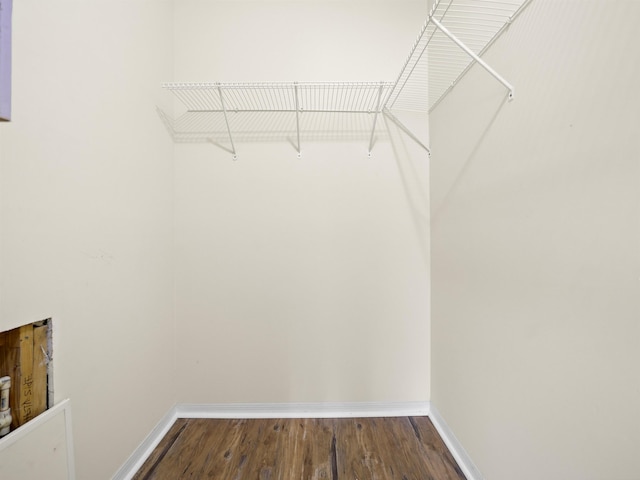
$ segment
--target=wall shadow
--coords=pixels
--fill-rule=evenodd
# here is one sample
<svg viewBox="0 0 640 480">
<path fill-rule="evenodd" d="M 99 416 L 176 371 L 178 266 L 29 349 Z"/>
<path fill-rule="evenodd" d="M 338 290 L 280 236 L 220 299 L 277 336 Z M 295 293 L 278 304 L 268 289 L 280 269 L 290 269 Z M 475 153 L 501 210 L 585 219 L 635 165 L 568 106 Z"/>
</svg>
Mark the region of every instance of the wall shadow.
<svg viewBox="0 0 640 480">
<path fill-rule="evenodd" d="M 305 111 L 299 113 L 297 117 L 295 112 L 285 111 L 258 112 L 254 111 L 227 112 L 226 120 L 223 112 L 211 111 L 188 111 L 175 119 L 158 107 L 157 112 L 175 143 L 209 143 L 229 152 L 233 150 L 231 142 L 237 151 L 241 151 L 241 143 L 258 143 L 281 142 L 290 144 L 295 151 L 304 150 L 305 143 L 318 142 L 361 142 L 367 147 L 372 143 L 389 141 L 388 130 L 385 128 L 381 113 L 376 117 L 375 113 L 313 112 Z"/>
<path fill-rule="evenodd" d="M 384 122 L 397 166 L 407 204 L 410 211 L 424 264 L 427 269 L 429 268 L 429 235 L 430 230 L 429 207 L 429 155 L 425 148 L 424 144 L 408 132 L 406 127 L 398 121 L 397 117 L 384 115 Z M 427 124 L 425 119 L 425 129 Z"/>
<path fill-rule="evenodd" d="M 454 178 L 438 203 L 433 205 L 431 216 L 432 222 L 436 222 L 440 211 L 445 207 L 449 199 L 458 187 L 460 182 L 465 176 L 479 150 L 482 146 L 504 106 L 509 101 L 509 96 L 507 93 L 499 102 L 493 113 L 489 115 L 486 121 L 486 125 L 482 130 L 466 158 L 462 163 Z"/>
</svg>

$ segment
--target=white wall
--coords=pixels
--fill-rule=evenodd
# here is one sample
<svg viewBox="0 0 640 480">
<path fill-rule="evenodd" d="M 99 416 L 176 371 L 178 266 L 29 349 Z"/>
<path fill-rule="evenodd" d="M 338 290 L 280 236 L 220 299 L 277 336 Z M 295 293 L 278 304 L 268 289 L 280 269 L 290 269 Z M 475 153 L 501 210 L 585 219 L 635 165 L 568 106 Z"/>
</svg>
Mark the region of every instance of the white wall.
<svg viewBox="0 0 640 480">
<path fill-rule="evenodd" d="M 179 145 L 174 148 L 155 110 L 157 105 L 171 112 L 171 99 L 157 87 L 164 80 L 262 81 L 394 80 L 427 10 L 421 2 L 175 2 L 163 1 L 58 0 L 46 3 L 25 0 L 14 6 L 14 64 L 13 123 L 0 125 L 0 329 L 53 317 L 55 397 L 72 399 L 78 478 L 107 478 L 115 471 L 174 402 L 412 401 L 429 399 L 428 208 L 426 154 L 394 126 L 389 126 L 390 141 L 376 143 L 372 159 L 366 156 L 367 142 L 306 143 L 300 160 L 289 144 L 237 144 L 240 160 L 211 145 Z"/>
<path fill-rule="evenodd" d="M 367 158 L 367 142 L 302 142 L 303 158 L 288 143 L 236 144 L 240 159 L 233 163 L 229 153 L 212 145 L 176 145 L 176 315 L 178 326 L 178 369 L 181 373 L 180 402 L 205 402 L 419 401 L 429 399 L 428 244 L 426 155 L 393 130 L 394 143 L 376 143 L 372 158 Z M 365 81 L 394 80 L 427 12 L 422 2 L 208 2 L 187 0 L 176 3 L 175 81 Z"/>
<path fill-rule="evenodd" d="M 60 0 L 46 2 L 23 0 L 14 3 L 13 122 L 0 125 L 0 301 L 0 330 L 49 317 L 53 317 L 55 400 L 71 397 L 78 478 L 107 478 L 117 469 L 177 398 L 170 386 L 175 369 L 172 318 L 172 144 L 154 109 L 165 100 L 159 85 L 172 73 L 172 7 L 169 1 L 82 1 Z"/>
<path fill-rule="evenodd" d="M 516 101 L 503 105 L 504 88 L 476 67 L 431 115 L 432 163 L 432 272 L 433 400 L 487 480 L 536 479 L 583 480 L 637 479 L 640 466 L 637 448 L 640 443 L 640 392 L 637 369 L 640 364 L 640 127 L 640 71 L 637 20 L 640 16 L 640 3 L 632 1 L 534 1 L 485 58 L 516 86 Z"/>
</svg>

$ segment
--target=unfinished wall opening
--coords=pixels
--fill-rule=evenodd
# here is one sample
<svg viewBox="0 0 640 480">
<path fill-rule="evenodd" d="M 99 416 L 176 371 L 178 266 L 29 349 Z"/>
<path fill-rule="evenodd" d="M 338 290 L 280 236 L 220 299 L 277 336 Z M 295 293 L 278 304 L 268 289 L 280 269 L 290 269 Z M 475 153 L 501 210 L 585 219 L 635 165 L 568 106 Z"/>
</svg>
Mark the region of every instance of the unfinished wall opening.
<svg viewBox="0 0 640 480">
<path fill-rule="evenodd" d="M 52 319 L 45 319 L 0 333 L 0 388 L 2 392 L 2 402 L 0 406 L 0 438 L 31 420 L 52 406 L 53 399 L 52 372 Z"/>
</svg>

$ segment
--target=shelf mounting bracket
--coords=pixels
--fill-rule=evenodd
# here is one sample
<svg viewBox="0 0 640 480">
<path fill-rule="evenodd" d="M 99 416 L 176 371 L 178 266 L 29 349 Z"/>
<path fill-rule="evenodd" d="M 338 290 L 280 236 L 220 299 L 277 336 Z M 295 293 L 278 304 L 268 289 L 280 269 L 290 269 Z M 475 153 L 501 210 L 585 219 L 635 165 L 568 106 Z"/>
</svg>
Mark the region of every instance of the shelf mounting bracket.
<svg viewBox="0 0 640 480">
<path fill-rule="evenodd" d="M 476 62 L 480 65 L 497 80 L 509 90 L 509 102 L 514 98 L 514 87 L 483 60 L 471 50 L 445 27 L 432 15 L 428 18 L 436 27 L 466 53 Z"/>
<path fill-rule="evenodd" d="M 374 117 L 372 129 L 370 139 L 368 150 L 368 157 L 371 157 L 371 152 L 372 150 L 374 137 L 378 115 L 380 111 L 380 105 L 383 91 L 384 87 L 384 82 L 380 82 L 380 87 L 379 87 L 377 103 Z"/>
<path fill-rule="evenodd" d="M 235 148 L 231 131 L 228 119 L 227 112 L 226 107 L 225 109 L 224 99 L 220 83 L 218 83 L 217 86 L 218 91 L 221 105 L 224 116 L 226 126 L 231 146 L 233 156 L 233 160 L 237 160 L 237 154 Z"/>
<path fill-rule="evenodd" d="M 429 157 L 431 156 L 430 148 L 425 145 L 396 117 L 393 115 L 389 109 L 385 107 L 383 110 L 383 115 L 390 120 L 399 128 L 404 132 L 421 147 L 426 151 Z"/>
<path fill-rule="evenodd" d="M 297 143 L 297 154 L 298 158 L 301 158 L 301 152 L 300 133 L 300 129 L 299 114 L 300 110 L 299 105 L 298 82 L 294 82 L 295 100 L 296 121 Z"/>
</svg>

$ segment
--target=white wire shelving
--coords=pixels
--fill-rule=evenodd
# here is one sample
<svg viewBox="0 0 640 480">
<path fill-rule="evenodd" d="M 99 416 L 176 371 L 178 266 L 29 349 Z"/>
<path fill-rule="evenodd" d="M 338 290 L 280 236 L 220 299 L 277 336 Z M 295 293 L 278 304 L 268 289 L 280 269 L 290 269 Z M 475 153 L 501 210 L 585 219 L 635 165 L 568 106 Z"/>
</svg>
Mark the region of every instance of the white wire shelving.
<svg viewBox="0 0 640 480">
<path fill-rule="evenodd" d="M 164 83 L 163 87 L 171 91 L 187 109 L 187 113 L 170 126 L 182 137 L 194 126 L 197 132 L 206 133 L 208 129 L 218 143 L 224 141 L 217 134 L 224 130 L 233 155 L 237 158 L 234 139 L 237 125 L 245 125 L 241 130 L 243 138 L 277 134 L 292 140 L 297 151 L 301 156 L 301 134 L 307 137 L 313 133 L 309 127 L 310 114 L 350 114 L 350 119 L 359 114 L 370 116 L 368 129 L 370 133 L 369 150 L 370 155 L 378 122 L 377 117 L 381 110 L 383 101 L 393 84 L 389 82 L 342 82 L 314 83 L 281 82 L 277 83 Z M 256 118 L 265 121 L 262 129 L 254 127 Z M 363 119 L 356 121 L 358 133 L 362 130 L 361 124 Z M 316 120 L 323 116 L 313 115 Z M 293 129 L 288 125 L 294 121 Z M 330 118 L 325 115 L 324 121 Z"/>
<path fill-rule="evenodd" d="M 278 83 L 164 83 L 163 87 L 173 92 L 190 111 L 231 112 L 329 112 L 352 113 L 371 113 L 379 109 L 382 100 L 393 84 L 389 82 L 334 82 L 314 83 L 280 82 Z"/>
<path fill-rule="evenodd" d="M 212 83 L 166 83 L 161 86 L 173 93 L 186 109 L 186 113 L 174 120 L 164 113 L 159 112 L 176 142 L 209 141 L 227 150 L 237 159 L 236 142 L 284 140 L 290 142 L 301 157 L 302 141 L 322 139 L 343 140 L 368 140 L 368 152 L 370 156 L 375 140 L 389 137 L 378 118 L 382 114 L 398 126 L 429 153 L 429 149 L 392 112 L 403 111 L 428 113 L 434 109 L 476 62 L 509 90 L 510 100 L 514 95 L 514 87 L 481 58 L 486 51 L 532 0 L 436 0 L 395 82 L 338 82 Z"/>
<path fill-rule="evenodd" d="M 436 0 L 417 38 L 385 103 L 385 108 L 415 111 L 432 111 L 473 65 L 477 63 L 505 86 L 509 93 L 510 100 L 514 98 L 514 87 L 484 61 L 481 57 L 532 0 Z"/>
</svg>

